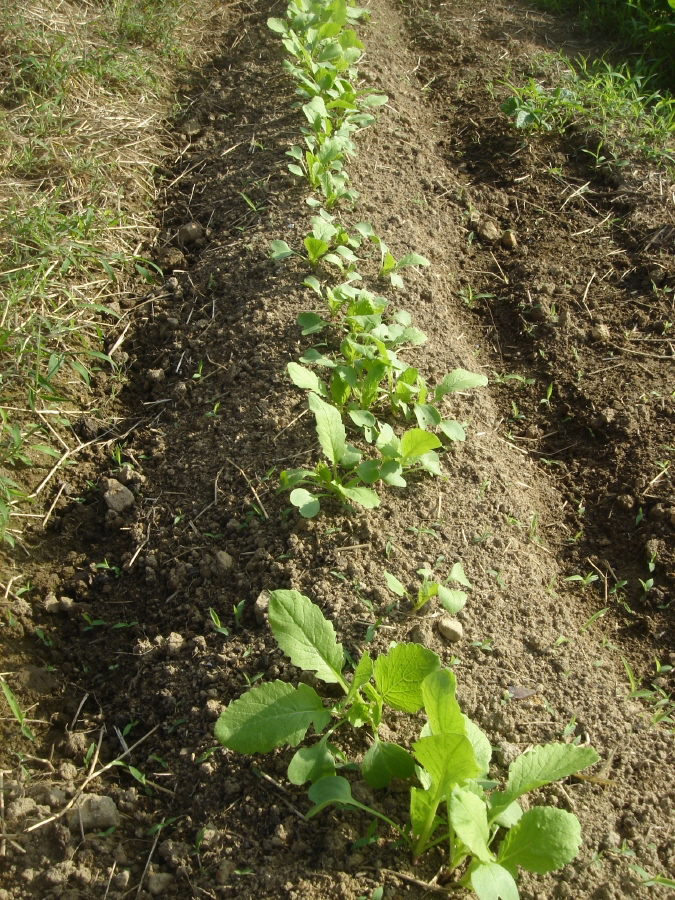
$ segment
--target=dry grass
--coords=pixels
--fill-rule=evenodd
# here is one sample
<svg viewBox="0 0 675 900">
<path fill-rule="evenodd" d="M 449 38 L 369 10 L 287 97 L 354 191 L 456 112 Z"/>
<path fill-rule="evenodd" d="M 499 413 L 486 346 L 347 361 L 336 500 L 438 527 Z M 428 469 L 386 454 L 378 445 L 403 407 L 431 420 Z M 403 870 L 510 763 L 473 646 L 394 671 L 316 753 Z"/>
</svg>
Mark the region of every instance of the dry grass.
<svg viewBox="0 0 675 900">
<path fill-rule="evenodd" d="M 147 259 L 156 234 L 154 168 L 173 151 L 172 137 L 164 125 L 172 110 L 176 78 L 200 63 L 214 47 L 228 11 L 213 0 L 63 0 L 55 5 L 47 2 L 1 3 L 0 15 L 0 417 L 0 532 L 11 545 L 14 529 L 6 530 L 10 514 L 26 500 L 54 459 L 78 442 L 67 423 L 88 409 L 90 403 L 89 380 L 92 367 L 111 364 L 101 357 L 104 339 L 119 317 L 120 304 L 154 274 Z M 51 429 L 44 424 L 48 412 Z"/>
</svg>

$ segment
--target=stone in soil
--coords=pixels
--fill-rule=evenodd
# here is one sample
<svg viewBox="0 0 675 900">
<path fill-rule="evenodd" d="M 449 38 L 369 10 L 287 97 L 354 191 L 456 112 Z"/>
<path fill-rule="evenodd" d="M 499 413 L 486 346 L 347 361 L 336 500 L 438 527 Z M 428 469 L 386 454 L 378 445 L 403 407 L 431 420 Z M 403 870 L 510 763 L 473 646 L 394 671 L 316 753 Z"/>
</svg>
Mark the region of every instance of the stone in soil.
<svg viewBox="0 0 675 900">
<path fill-rule="evenodd" d="M 103 498 L 109 510 L 117 514 L 121 514 L 126 510 L 134 506 L 135 500 L 133 493 L 124 485 L 115 479 L 109 479 L 107 489 L 104 494 Z"/>
</svg>

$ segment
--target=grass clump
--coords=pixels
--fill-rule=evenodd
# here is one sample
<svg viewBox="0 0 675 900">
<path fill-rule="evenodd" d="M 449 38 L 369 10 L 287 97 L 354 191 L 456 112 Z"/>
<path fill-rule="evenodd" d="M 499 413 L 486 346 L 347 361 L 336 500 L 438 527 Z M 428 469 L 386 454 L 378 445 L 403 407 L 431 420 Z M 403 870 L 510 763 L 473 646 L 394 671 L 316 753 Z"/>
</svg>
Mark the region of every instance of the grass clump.
<svg viewBox="0 0 675 900">
<path fill-rule="evenodd" d="M 152 266 L 142 256 L 156 235 L 151 211 L 156 197 L 152 171 L 170 146 L 159 125 L 171 106 L 171 86 L 178 71 L 213 45 L 217 10 L 211 0 L 107 0 L 94 4 L 64 2 L 57 6 L 40 1 L 1 7 L 0 15 L 0 538 L 13 545 L 15 532 L 7 529 L 11 514 L 21 502 L 39 493 L 29 469 L 51 466 L 73 442 L 69 435 L 70 417 L 88 407 L 91 375 L 95 367 L 112 365 L 103 351 L 105 334 L 121 313 L 119 302 L 137 290 L 139 280 L 152 278 Z"/>
</svg>

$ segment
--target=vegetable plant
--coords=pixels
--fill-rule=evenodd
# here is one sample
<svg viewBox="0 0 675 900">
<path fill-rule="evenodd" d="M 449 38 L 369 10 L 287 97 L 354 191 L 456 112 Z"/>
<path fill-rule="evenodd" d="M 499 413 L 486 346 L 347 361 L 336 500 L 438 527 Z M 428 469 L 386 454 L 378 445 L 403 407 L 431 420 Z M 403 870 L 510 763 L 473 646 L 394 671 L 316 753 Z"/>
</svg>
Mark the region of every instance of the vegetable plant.
<svg viewBox="0 0 675 900">
<path fill-rule="evenodd" d="M 525 812 L 518 801 L 523 795 L 594 764 L 599 758 L 593 748 L 561 743 L 533 747 L 510 764 L 505 787 L 487 779 L 492 750 L 488 738 L 461 710 L 456 698 L 456 678 L 433 651 L 414 643 L 395 644 L 373 660 L 366 651 L 358 661 L 349 680 L 344 670 L 345 654 L 332 625 L 309 599 L 295 591 L 271 591 L 268 622 L 278 643 L 293 665 L 342 690 L 342 698 L 328 702 L 302 680 L 295 685 L 279 680 L 253 687 L 223 710 L 215 726 L 215 738 L 228 749 L 245 754 L 265 753 L 282 746 L 299 747 L 312 726 L 316 739 L 297 749 L 288 766 L 288 779 L 297 786 L 312 782 L 307 793 L 313 804 L 306 816 L 310 819 L 331 805 L 362 810 L 388 824 L 417 861 L 429 848 L 446 845 L 447 872 L 455 874 L 455 885 L 471 889 L 483 900 L 518 900 L 516 880 L 520 868 L 540 875 L 563 866 L 577 855 L 581 841 L 579 820 L 572 814 L 556 807 L 532 806 Z M 355 768 L 331 739 L 338 729 L 351 726 L 371 733 L 370 745 L 358 765 L 363 780 L 374 789 L 384 788 L 395 778 L 411 780 L 408 818 L 401 822 L 353 799 L 350 781 L 336 772 Z M 423 708 L 427 719 L 411 749 L 382 739 L 378 732 L 388 709 L 413 715 Z"/>
<path fill-rule="evenodd" d="M 418 590 L 416 599 L 412 599 L 401 582 L 391 573 L 385 570 L 384 575 L 388 587 L 396 596 L 405 597 L 412 600 L 412 613 L 418 612 L 428 601 L 437 596 L 441 604 L 446 611 L 453 615 L 463 608 L 466 603 L 467 595 L 463 590 L 447 588 L 449 582 L 456 582 L 470 589 L 471 584 L 465 575 L 461 563 L 457 562 L 453 566 L 447 578 L 442 583 L 434 578 L 431 570 L 423 568 L 417 570 L 417 574 L 421 576 L 422 581 Z"/>
</svg>

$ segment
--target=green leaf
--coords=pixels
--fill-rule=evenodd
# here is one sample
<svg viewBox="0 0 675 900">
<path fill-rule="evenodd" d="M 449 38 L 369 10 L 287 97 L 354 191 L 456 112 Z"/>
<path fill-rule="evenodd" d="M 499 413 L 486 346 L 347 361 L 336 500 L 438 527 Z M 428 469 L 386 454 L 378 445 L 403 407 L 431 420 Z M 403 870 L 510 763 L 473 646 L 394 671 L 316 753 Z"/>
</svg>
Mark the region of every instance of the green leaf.
<svg viewBox="0 0 675 900">
<path fill-rule="evenodd" d="M 282 681 L 275 681 L 255 687 L 230 704 L 221 714 L 215 726 L 215 738 L 226 747 L 244 754 L 265 753 L 281 745 L 297 745 L 304 737 L 312 722 L 316 732 L 322 731 L 330 719 L 330 712 L 324 708 L 321 699 L 312 688 L 302 683 L 296 688 Z"/>
<path fill-rule="evenodd" d="M 270 243 L 270 254 L 272 259 L 283 259 L 291 257 L 295 254 L 294 253 L 286 242 L 281 240 L 275 240 Z"/>
<path fill-rule="evenodd" d="M 414 413 L 419 426 L 423 429 L 427 426 L 434 427 L 441 425 L 441 417 L 436 407 L 431 404 L 416 404 L 414 406 Z"/>
<path fill-rule="evenodd" d="M 573 744 L 554 743 L 535 747 L 530 751 L 519 756 L 509 767 L 509 775 L 505 792 L 499 796 L 499 806 L 508 805 L 527 792 L 575 773 L 599 761 L 599 756 L 592 747 L 580 747 Z"/>
<path fill-rule="evenodd" d="M 432 735 L 449 734 L 465 734 L 464 718 L 455 696 L 456 688 L 456 678 L 453 672 L 446 668 L 433 672 L 426 677 L 422 683 L 422 693 L 425 708 Z"/>
<path fill-rule="evenodd" d="M 292 505 L 298 508 L 300 515 L 304 518 L 310 519 L 317 515 L 320 510 L 320 500 L 304 488 L 297 488 L 292 490 L 289 498 Z"/>
<path fill-rule="evenodd" d="M 508 831 L 500 845 L 497 861 L 516 878 L 518 866 L 530 872 L 541 874 L 560 868 L 575 858 L 578 853 L 581 843 L 580 825 L 576 816 L 562 809 L 551 807 L 535 807 L 523 813 L 518 823 Z"/>
<path fill-rule="evenodd" d="M 293 383 L 297 386 L 302 389 L 311 391 L 322 396 L 327 396 L 327 391 L 324 384 L 315 373 L 305 367 L 293 362 L 287 364 L 288 373 Z"/>
<path fill-rule="evenodd" d="M 447 419 L 449 420 L 443 420 L 438 426 L 442 433 L 450 440 L 454 442 L 464 442 L 466 439 L 466 434 L 464 428 L 456 421 Z"/>
<path fill-rule="evenodd" d="M 357 427 L 374 428 L 376 424 L 376 420 L 372 413 L 366 410 L 350 410 L 349 415 L 352 421 Z"/>
<path fill-rule="evenodd" d="M 299 749 L 292 758 L 287 771 L 288 778 L 291 783 L 299 786 L 309 781 L 313 783 L 323 777 L 335 775 L 335 764 L 333 756 L 327 746 L 327 742 L 325 738 L 311 747 L 304 747 Z"/>
<path fill-rule="evenodd" d="M 467 598 L 467 594 L 460 590 L 448 589 L 442 585 L 438 585 L 438 597 L 444 609 L 452 615 L 454 615 L 465 606 Z"/>
<path fill-rule="evenodd" d="M 355 698 L 359 689 L 371 679 L 373 672 L 373 663 L 367 651 L 364 651 L 354 671 L 353 677 L 349 687 L 349 691 L 345 702 L 349 703 Z"/>
<path fill-rule="evenodd" d="M 489 740 L 482 730 L 467 716 L 463 714 L 465 732 L 468 739 L 472 745 L 476 762 L 479 767 L 481 776 L 488 772 L 492 753 L 492 747 Z"/>
<path fill-rule="evenodd" d="M 316 431 L 323 451 L 327 458 L 335 465 L 340 462 L 345 452 L 346 440 L 346 435 L 341 416 L 336 408 L 325 403 L 315 393 L 310 393 L 308 398 L 309 406 L 316 418 Z"/>
<path fill-rule="evenodd" d="M 352 797 L 350 784 L 346 779 L 340 776 L 327 776 L 320 779 L 309 788 L 308 793 L 309 798 L 315 805 L 306 813 L 306 817 L 310 818 L 322 811 L 325 807 L 334 803 L 361 807 Z"/>
<path fill-rule="evenodd" d="M 394 743 L 381 742 L 376 736 L 374 743 L 362 759 L 361 769 L 364 780 L 371 787 L 377 789 L 387 787 L 394 776 L 403 779 L 414 775 L 415 767 L 414 759 L 405 749 Z"/>
<path fill-rule="evenodd" d="M 404 585 L 392 574 L 387 571 L 384 571 L 384 577 L 388 587 L 393 593 L 400 597 L 406 596 L 406 591 Z"/>
<path fill-rule="evenodd" d="M 380 476 L 383 482 L 388 486 L 407 487 L 407 482 L 402 476 L 402 467 L 396 460 L 389 460 L 380 467 Z"/>
<path fill-rule="evenodd" d="M 412 643 L 401 643 L 393 647 L 387 656 L 380 656 L 375 660 L 374 669 L 375 683 L 382 698 L 391 708 L 410 713 L 416 713 L 423 705 L 422 683 L 428 674 L 440 668 L 440 658 L 432 651 L 418 644 Z"/>
<path fill-rule="evenodd" d="M 24 722 L 25 717 L 19 703 L 11 690 L 4 680 L 0 680 L 0 686 L 11 711 L 20 727 L 22 734 L 35 743 L 35 739 L 31 731 Z"/>
<path fill-rule="evenodd" d="M 434 805 L 435 798 L 430 790 L 411 787 L 410 792 L 410 821 L 414 840 L 419 838 L 426 827 L 431 810 Z M 435 829 L 442 821 L 439 817 L 435 817 L 431 832 L 432 834 Z"/>
<path fill-rule="evenodd" d="M 398 269 L 408 266 L 424 266 L 428 267 L 431 263 L 424 257 L 415 253 L 409 253 L 400 258 L 396 267 Z"/>
<path fill-rule="evenodd" d="M 463 842 L 473 855 L 483 862 L 489 862 L 494 859 L 488 847 L 490 832 L 488 824 L 486 805 L 482 799 L 471 791 L 463 790 L 456 786 L 453 790 L 449 800 L 449 811 L 450 821 L 458 838 Z"/>
<path fill-rule="evenodd" d="M 311 264 L 315 263 L 329 251 L 329 245 L 324 241 L 312 236 L 306 236 L 303 242 L 308 254 L 308 257 Z"/>
<path fill-rule="evenodd" d="M 523 812 L 518 801 L 514 801 L 497 816 L 493 820 L 494 823 L 504 828 L 512 828 L 519 821 L 523 814 Z"/>
<path fill-rule="evenodd" d="M 436 435 L 418 428 L 413 428 L 405 432 L 401 439 L 400 449 L 401 457 L 404 462 L 421 456 L 429 451 L 441 446 L 441 442 Z"/>
<path fill-rule="evenodd" d="M 277 643 L 294 665 L 302 669 L 316 672 L 317 677 L 325 682 L 340 684 L 347 693 L 348 688 L 341 674 L 344 658 L 342 645 L 337 643 L 333 624 L 324 617 L 319 608 L 310 599 L 296 591 L 290 590 L 275 590 L 270 593 L 269 608 L 269 623 Z"/>
<path fill-rule="evenodd" d="M 474 388 L 486 386 L 489 380 L 483 374 L 476 374 L 460 368 L 454 370 L 446 375 L 436 389 L 434 396 L 437 401 L 441 399 L 445 394 L 454 392 L 470 390 Z"/>
<path fill-rule="evenodd" d="M 380 500 L 376 492 L 367 488 L 359 487 L 349 487 L 343 486 L 340 490 L 343 495 L 349 500 L 367 509 L 375 508 L 379 506 Z"/>
<path fill-rule="evenodd" d="M 376 460 L 366 460 L 357 467 L 356 472 L 360 480 L 367 484 L 373 484 L 380 479 L 380 466 Z"/>
<path fill-rule="evenodd" d="M 475 759 L 472 745 L 466 736 L 458 734 L 441 734 L 422 738 L 413 745 L 415 756 L 420 764 L 431 777 L 434 790 L 437 795 L 447 796 L 455 785 L 481 774 Z"/>
<path fill-rule="evenodd" d="M 288 28 L 287 24 L 282 19 L 276 18 L 269 18 L 267 21 L 267 26 L 273 31 L 278 33 L 285 34 Z"/>
<path fill-rule="evenodd" d="M 470 589 L 473 587 L 467 578 L 460 562 L 456 562 L 453 566 L 446 580 L 446 581 L 455 581 Z"/>
<path fill-rule="evenodd" d="M 515 880 L 506 869 L 494 862 L 487 862 L 472 866 L 470 870 L 470 879 L 472 888 L 480 900 L 519 900 L 519 895 Z"/>
<path fill-rule="evenodd" d="M 302 329 L 302 335 L 305 336 L 317 333 L 330 324 L 315 313 L 309 312 L 298 314 L 297 323 Z"/>
</svg>

